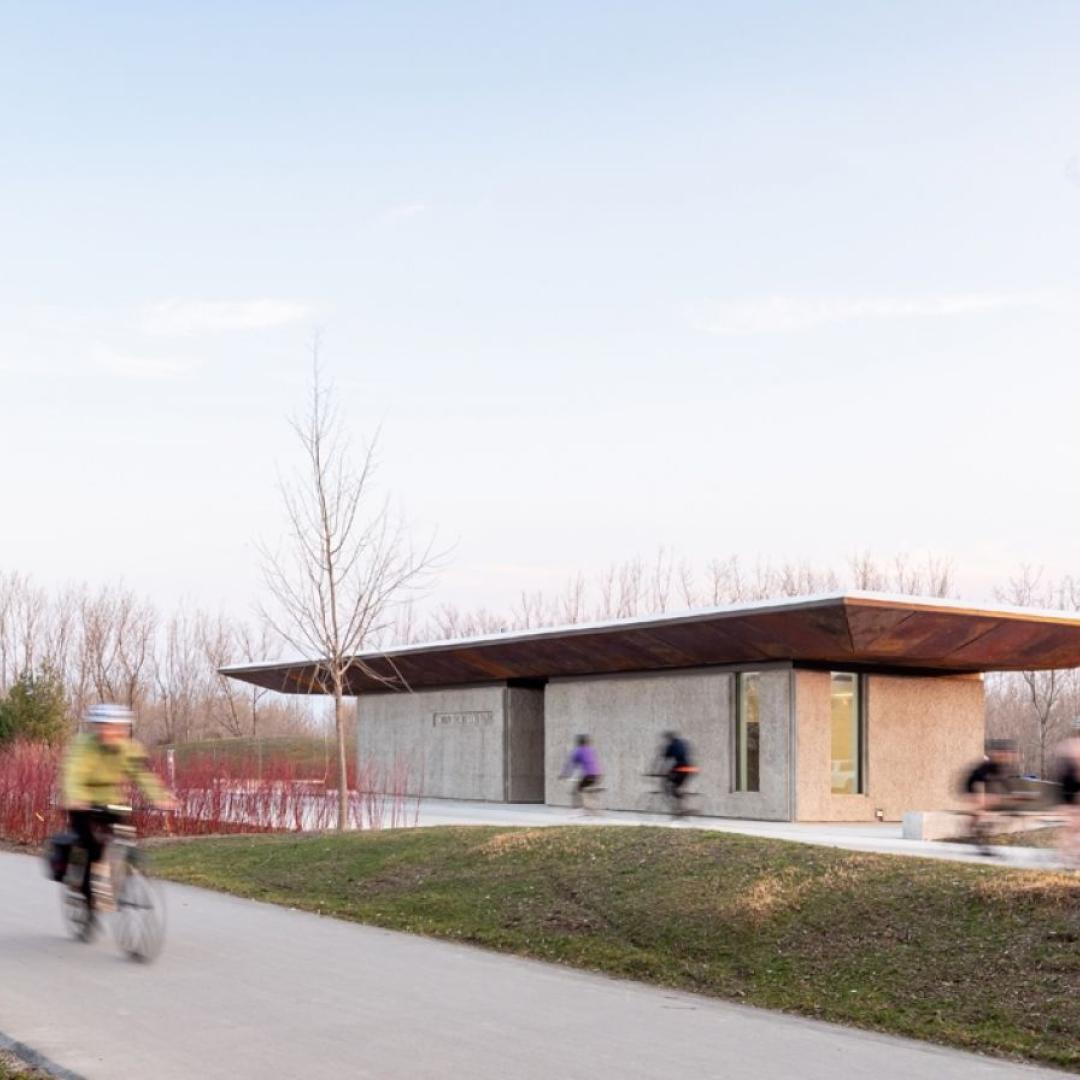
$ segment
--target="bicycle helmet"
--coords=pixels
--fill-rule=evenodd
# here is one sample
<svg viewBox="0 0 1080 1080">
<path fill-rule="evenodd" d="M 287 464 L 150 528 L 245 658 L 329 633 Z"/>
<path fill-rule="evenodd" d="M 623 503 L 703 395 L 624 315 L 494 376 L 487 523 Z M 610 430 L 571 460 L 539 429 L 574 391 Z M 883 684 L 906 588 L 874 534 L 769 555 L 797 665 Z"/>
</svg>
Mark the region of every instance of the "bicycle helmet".
<svg viewBox="0 0 1080 1080">
<path fill-rule="evenodd" d="M 123 724 L 131 727 L 135 716 L 129 707 L 122 705 L 107 703 L 91 706 L 85 717 L 87 723 L 91 725 L 104 724 Z"/>
</svg>

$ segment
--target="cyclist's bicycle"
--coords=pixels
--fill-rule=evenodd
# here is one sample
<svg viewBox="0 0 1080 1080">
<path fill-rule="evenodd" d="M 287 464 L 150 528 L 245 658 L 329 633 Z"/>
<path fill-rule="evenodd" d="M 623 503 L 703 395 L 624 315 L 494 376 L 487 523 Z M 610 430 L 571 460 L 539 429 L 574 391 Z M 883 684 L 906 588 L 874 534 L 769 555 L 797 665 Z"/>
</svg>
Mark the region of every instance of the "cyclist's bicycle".
<svg viewBox="0 0 1080 1080">
<path fill-rule="evenodd" d="M 991 842 L 993 838 L 1006 830 L 1003 823 L 1013 818 L 1024 816 L 1031 811 L 1035 804 L 1034 796 L 1031 792 L 1014 790 L 997 798 L 988 806 L 969 811 L 969 823 L 967 841 L 978 847 L 979 853 L 985 856 L 995 856 L 997 852 Z"/>
<path fill-rule="evenodd" d="M 165 908 L 163 894 L 158 884 L 148 876 L 144 857 L 137 846 L 135 829 L 131 822 L 131 807 L 112 805 L 92 808 L 101 821 L 95 826 L 104 845 L 103 861 L 107 871 L 105 888 L 111 893 L 107 907 L 115 907 L 112 924 L 117 946 L 131 958 L 143 962 L 153 960 L 163 948 L 165 929 Z M 95 936 L 99 925 L 96 913 L 88 904 L 81 890 L 87 855 L 85 849 L 78 845 L 72 850 L 69 864 L 63 880 L 62 911 L 65 924 L 72 937 L 81 942 L 91 942 Z"/>
<path fill-rule="evenodd" d="M 581 788 L 579 779 L 575 777 L 563 777 L 570 783 L 571 799 L 571 806 L 582 811 L 585 815 L 590 816 L 601 814 L 603 809 L 601 797 L 606 789 L 597 783 Z"/>
<path fill-rule="evenodd" d="M 658 783 L 659 787 L 651 790 L 649 795 L 662 797 L 663 811 L 674 818 L 681 818 L 697 814 L 700 810 L 695 801 L 700 797 L 700 793 L 687 790 L 685 786 L 691 776 L 696 774 L 696 770 L 688 775 L 687 781 L 677 787 L 668 771 L 648 772 L 644 776 Z"/>
</svg>

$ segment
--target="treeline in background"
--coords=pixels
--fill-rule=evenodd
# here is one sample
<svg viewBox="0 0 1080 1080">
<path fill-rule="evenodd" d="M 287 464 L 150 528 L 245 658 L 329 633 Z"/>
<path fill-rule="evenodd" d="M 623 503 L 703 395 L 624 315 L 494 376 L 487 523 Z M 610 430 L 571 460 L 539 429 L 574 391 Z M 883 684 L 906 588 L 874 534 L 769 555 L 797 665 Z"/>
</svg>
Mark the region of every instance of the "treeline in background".
<svg viewBox="0 0 1080 1080">
<path fill-rule="evenodd" d="M 186 744 L 193 741 L 288 736 L 323 737 L 325 718 L 311 698 L 280 695 L 220 676 L 222 666 L 273 660 L 289 652 L 267 623 L 189 607 L 167 612 L 117 582 L 94 589 L 82 584 L 49 591 L 18 572 L 0 572 L 0 743 L 21 738 L 36 742 L 62 742 L 89 705 L 100 700 L 129 704 L 138 714 L 138 736 L 150 746 Z M 801 562 L 744 564 L 734 555 L 695 565 L 662 548 L 652 559 L 628 559 L 592 576 L 576 575 L 556 591 L 523 592 L 506 611 L 409 602 L 399 607 L 394 631 L 366 648 L 598 621 L 850 589 L 947 598 L 958 596 L 952 562 L 932 556 L 882 559 L 867 553 L 851 558 L 840 569 Z M 1044 775 L 1054 746 L 1080 712 L 1080 671 L 991 673 L 986 680 L 988 737 L 1012 737 L 1019 743 L 1026 772 Z M 1080 580 L 1067 576 L 1055 579 L 1036 569 L 1023 567 L 992 590 L 993 603 L 1080 612 Z"/>
</svg>

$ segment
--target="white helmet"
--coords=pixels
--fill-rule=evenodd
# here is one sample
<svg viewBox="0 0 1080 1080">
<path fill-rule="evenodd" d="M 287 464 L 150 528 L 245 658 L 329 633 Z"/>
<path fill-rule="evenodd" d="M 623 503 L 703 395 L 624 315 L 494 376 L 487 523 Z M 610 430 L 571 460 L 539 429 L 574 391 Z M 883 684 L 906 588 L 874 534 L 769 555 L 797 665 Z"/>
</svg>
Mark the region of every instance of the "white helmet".
<svg viewBox="0 0 1080 1080">
<path fill-rule="evenodd" d="M 85 718 L 86 722 L 91 725 L 102 724 L 123 724 L 130 727 L 134 719 L 134 714 L 130 708 L 123 705 L 105 703 L 92 706 L 88 711 Z"/>
</svg>

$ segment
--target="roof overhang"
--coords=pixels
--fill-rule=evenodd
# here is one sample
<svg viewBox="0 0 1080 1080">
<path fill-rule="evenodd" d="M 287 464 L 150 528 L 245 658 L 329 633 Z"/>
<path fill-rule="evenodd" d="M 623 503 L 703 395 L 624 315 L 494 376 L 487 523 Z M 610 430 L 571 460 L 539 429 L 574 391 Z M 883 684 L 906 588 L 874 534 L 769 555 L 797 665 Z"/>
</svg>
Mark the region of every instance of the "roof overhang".
<svg viewBox="0 0 1080 1080">
<path fill-rule="evenodd" d="M 359 655 L 347 679 L 350 694 L 456 686 L 507 681 L 683 669 L 713 665 L 745 665 L 786 662 L 798 664 L 945 674 L 1080 667 L 1080 614 L 978 606 L 927 598 L 850 593 L 736 605 L 681 614 L 534 630 L 392 648 Z M 318 661 L 300 660 L 223 668 L 230 677 L 286 693 L 326 693 Z"/>
</svg>

